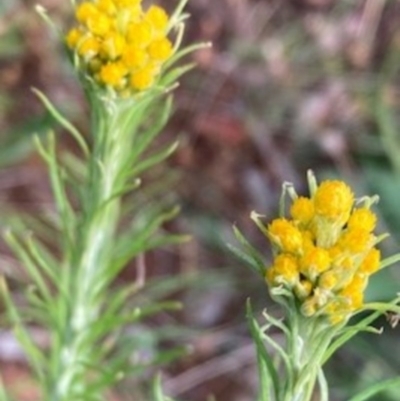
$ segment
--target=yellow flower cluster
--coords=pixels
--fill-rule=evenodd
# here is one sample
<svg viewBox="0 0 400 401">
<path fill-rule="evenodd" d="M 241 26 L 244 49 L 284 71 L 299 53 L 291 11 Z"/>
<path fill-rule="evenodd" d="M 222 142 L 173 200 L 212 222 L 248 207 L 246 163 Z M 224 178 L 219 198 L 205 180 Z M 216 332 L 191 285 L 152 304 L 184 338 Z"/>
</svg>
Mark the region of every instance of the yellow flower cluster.
<svg viewBox="0 0 400 401">
<path fill-rule="evenodd" d="M 363 295 L 369 276 L 379 270 L 380 260 L 380 251 L 375 247 L 377 240 L 373 233 L 376 223 L 376 217 L 369 207 L 371 202 L 366 201 L 361 205 L 355 205 L 354 195 L 349 187 L 341 181 L 329 180 L 321 183 L 310 198 L 304 197 L 295 197 L 290 208 L 290 219 L 280 218 L 273 220 L 267 228 L 267 234 L 273 246 L 275 253 L 273 264 L 267 269 L 266 278 L 268 285 L 272 288 L 282 286 L 290 290 L 296 298 L 302 313 L 307 316 L 318 315 L 327 316 L 332 323 L 340 323 L 363 305 Z"/>
<path fill-rule="evenodd" d="M 71 50 L 77 53 L 88 73 L 99 83 L 105 87 L 109 87 L 121 93 L 128 93 L 142 91 L 152 86 L 159 75 L 163 64 L 173 54 L 173 45 L 166 35 L 169 22 L 169 17 L 162 7 L 152 5 L 145 12 L 142 7 L 142 0 L 93 0 L 81 2 L 77 7 L 75 14 L 77 24 L 66 34 L 66 43 Z"/>
</svg>

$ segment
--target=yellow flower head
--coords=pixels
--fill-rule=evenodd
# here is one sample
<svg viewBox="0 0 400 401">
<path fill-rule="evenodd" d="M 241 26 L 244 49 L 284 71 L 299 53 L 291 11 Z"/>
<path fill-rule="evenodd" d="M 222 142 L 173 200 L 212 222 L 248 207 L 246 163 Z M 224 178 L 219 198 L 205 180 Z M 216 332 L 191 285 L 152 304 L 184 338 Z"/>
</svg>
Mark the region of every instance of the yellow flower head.
<svg viewBox="0 0 400 401">
<path fill-rule="evenodd" d="M 79 55 L 87 61 L 96 56 L 99 52 L 100 48 L 100 44 L 99 40 L 92 36 L 88 35 L 88 36 L 84 37 L 78 41 L 77 46 L 77 51 Z"/>
<path fill-rule="evenodd" d="M 364 230 L 368 232 L 372 232 L 375 228 L 377 219 L 374 213 L 370 209 L 363 207 L 364 208 L 355 209 L 351 215 L 348 221 L 347 225 L 350 230 L 357 229 Z"/>
<path fill-rule="evenodd" d="M 153 5 L 148 10 L 145 16 L 146 21 L 150 22 L 154 29 L 158 31 L 159 32 L 165 31 L 168 25 L 169 20 L 168 16 L 164 10 L 161 7 Z"/>
<path fill-rule="evenodd" d="M 359 268 L 359 272 L 367 275 L 371 275 L 379 270 L 380 262 L 381 255 L 379 250 L 375 248 L 372 248 L 363 260 Z"/>
<path fill-rule="evenodd" d="M 124 83 L 123 80 L 128 71 L 126 67 L 120 62 L 110 62 L 110 63 L 103 65 L 100 70 L 99 77 L 101 81 L 106 85 L 112 87 L 121 89 Z"/>
<path fill-rule="evenodd" d="M 272 292 L 275 287 L 286 287 L 297 301 L 300 311 L 306 316 L 324 316 L 332 324 L 344 321 L 363 305 L 363 295 L 369 276 L 379 270 L 380 260 L 380 251 L 374 247 L 377 240 L 373 232 L 376 225 L 376 215 L 369 209 L 375 198 L 364 198 L 365 205 L 356 208 L 353 192 L 343 181 L 329 180 L 317 185 L 314 180 L 310 182 L 310 197 L 292 196 L 293 200 L 289 208 L 290 218 L 281 217 L 274 220 L 266 227 L 266 233 L 274 247 L 275 257 L 271 267 L 267 271 L 266 276 L 268 285 Z"/>
<path fill-rule="evenodd" d="M 330 219 L 347 220 L 349 214 L 353 205 L 354 200 L 354 196 L 351 190 L 344 182 L 335 180 L 329 180 L 321 183 L 316 192 L 314 200 L 315 211 L 317 215 Z"/>
<path fill-rule="evenodd" d="M 292 217 L 295 221 L 299 221 L 303 225 L 308 225 L 311 221 L 314 216 L 314 204 L 312 200 L 308 198 L 304 197 L 300 197 L 293 201 L 290 209 L 290 213 Z"/>
<path fill-rule="evenodd" d="M 154 78 L 157 73 L 156 67 L 152 66 L 154 65 L 149 64 L 143 68 L 131 74 L 131 78 L 130 83 L 132 88 L 136 90 L 144 90 L 152 86 L 154 82 Z"/>
<path fill-rule="evenodd" d="M 275 258 L 274 264 L 269 270 L 267 274 L 267 281 L 270 281 L 275 284 L 285 284 L 291 286 L 298 282 L 299 272 L 298 265 L 297 261 L 295 257 L 289 254 L 281 254 Z"/>
<path fill-rule="evenodd" d="M 311 279 L 315 278 L 318 275 L 328 270 L 331 264 L 331 258 L 328 251 L 325 249 L 317 247 L 313 247 L 306 251 L 301 259 L 300 266 L 300 272 Z"/>
<path fill-rule="evenodd" d="M 282 251 L 292 253 L 298 253 L 302 248 L 302 235 L 300 231 L 293 223 L 288 220 L 281 218 L 272 221 L 268 228 L 268 232 L 271 239 Z"/>
<path fill-rule="evenodd" d="M 66 35 L 65 40 L 68 47 L 79 56 L 80 67 L 101 86 L 117 90 L 117 93 L 136 93 L 147 89 L 155 84 L 162 70 L 163 65 L 171 56 L 173 52 L 173 45 L 167 37 L 167 28 L 169 24 L 168 14 L 159 6 L 150 6 L 147 10 L 142 8 L 142 0 L 86 0 L 77 5 L 75 12 L 76 23 Z M 93 61 L 95 57 L 96 68 L 93 68 Z"/>
<path fill-rule="evenodd" d="M 369 231 L 362 229 L 350 229 L 345 232 L 342 235 L 339 239 L 338 244 L 343 250 L 347 250 L 352 253 L 355 254 L 361 253 L 368 249 L 368 245 L 371 243 L 373 238 Z"/>
</svg>

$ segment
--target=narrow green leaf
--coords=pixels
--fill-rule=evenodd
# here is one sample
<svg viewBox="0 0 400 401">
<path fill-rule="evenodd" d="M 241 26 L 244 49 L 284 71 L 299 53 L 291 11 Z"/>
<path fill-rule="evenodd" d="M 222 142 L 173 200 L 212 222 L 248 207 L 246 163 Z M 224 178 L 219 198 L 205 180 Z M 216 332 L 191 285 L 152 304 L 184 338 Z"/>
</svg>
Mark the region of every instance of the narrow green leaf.
<svg viewBox="0 0 400 401">
<path fill-rule="evenodd" d="M 30 235 L 27 240 L 27 245 L 30 252 L 32 256 L 37 264 L 47 276 L 56 287 L 57 289 L 59 286 L 59 278 L 58 271 L 60 267 L 56 260 L 45 247 L 45 246 L 34 239 L 32 235 Z"/>
<path fill-rule="evenodd" d="M 247 254 L 231 244 L 227 243 L 226 245 L 228 250 L 232 252 L 235 256 L 250 267 L 255 273 L 260 274 L 260 270 L 259 265 L 255 263 L 254 259 L 248 256 L 248 254 Z"/>
<path fill-rule="evenodd" d="M 47 284 L 44 280 L 38 268 L 27 251 L 10 231 L 5 231 L 4 238 L 8 244 L 15 253 L 25 268 L 31 278 L 40 291 L 42 296 L 49 302 L 51 302 L 51 295 Z"/>
<path fill-rule="evenodd" d="M 400 314 L 400 305 L 393 304 L 391 303 L 379 302 L 376 302 L 372 303 L 368 303 L 363 305 L 362 310 L 374 310 L 380 312 L 380 313 L 393 312 L 397 314 Z"/>
<path fill-rule="evenodd" d="M 338 337 L 334 341 L 327 349 L 322 360 L 322 364 L 325 364 L 336 351 L 336 350 L 340 348 L 347 342 L 361 331 L 365 330 L 369 325 L 371 323 L 382 313 L 376 312 L 363 319 L 358 323 L 354 325 L 345 327 L 340 333 Z"/>
<path fill-rule="evenodd" d="M 135 140 L 132 152 L 130 159 L 130 164 L 140 155 L 145 151 L 155 138 L 161 131 L 168 121 L 169 117 L 171 113 L 173 101 L 171 96 L 169 96 L 164 103 L 163 107 L 157 119 L 154 123 L 152 120 L 151 128 L 144 132 L 139 135 Z"/>
<path fill-rule="evenodd" d="M 50 163 L 50 159 L 51 157 L 49 153 L 45 148 L 42 143 L 38 135 L 35 135 L 33 140 L 36 148 L 38 152 L 44 161 L 49 164 Z"/>
<path fill-rule="evenodd" d="M 167 27 L 167 31 L 168 31 L 176 24 L 180 17 L 182 13 L 184 8 L 188 2 L 188 0 L 180 0 L 178 3 L 171 16 Z"/>
<path fill-rule="evenodd" d="M 139 220 L 134 221 L 130 229 L 120 236 L 116 242 L 113 258 L 111 263 L 113 267 L 109 269 L 107 280 L 113 278 L 127 262 L 148 248 L 150 243 L 149 238 L 158 230 L 161 225 L 175 217 L 180 210 L 178 206 L 164 212 L 160 212 L 157 208 L 146 216 L 146 211 L 142 211 L 143 215 L 139 216 Z"/>
<path fill-rule="evenodd" d="M 19 312 L 11 298 L 4 278 L 0 276 L 0 292 L 5 304 L 8 316 L 15 326 L 15 336 L 25 351 L 28 359 L 39 380 L 43 382 L 45 378 L 44 375 L 44 369 L 47 364 L 43 355 L 24 326 Z"/>
<path fill-rule="evenodd" d="M 383 391 L 390 389 L 394 387 L 399 387 L 400 389 L 400 377 L 396 377 L 398 378 L 393 378 L 373 385 L 368 388 L 355 396 L 349 399 L 348 401 L 363 401 L 367 400 L 373 396 Z"/>
<path fill-rule="evenodd" d="M 161 381 L 161 376 L 158 374 L 155 379 L 153 383 L 153 388 L 152 386 L 153 394 L 153 401 L 166 401 L 162 392 Z"/>
<path fill-rule="evenodd" d="M 85 140 L 80 132 L 64 117 L 61 114 L 53 105 L 44 93 L 33 87 L 32 90 L 38 97 L 49 112 L 59 123 L 63 127 L 70 133 L 77 142 L 86 157 L 89 155 L 89 149 L 87 145 Z"/>
<path fill-rule="evenodd" d="M 148 306 L 138 307 L 133 310 L 126 313 L 112 314 L 101 316 L 91 327 L 91 335 L 94 340 L 104 334 L 109 333 L 122 327 L 138 321 L 145 317 L 150 316 L 163 311 L 174 311 L 183 309 L 181 303 L 173 301 L 167 301 L 163 302 L 157 303 Z"/>
<path fill-rule="evenodd" d="M 69 202 L 58 162 L 57 161 L 56 156 L 55 139 L 54 134 L 50 132 L 49 135 L 49 159 L 48 163 L 52 188 L 60 216 L 63 223 L 63 233 L 68 242 L 72 242 L 73 235 L 74 231 L 73 228 L 75 224 L 75 216 L 72 208 Z"/>
<path fill-rule="evenodd" d="M 265 266 L 265 262 L 264 262 L 261 254 L 251 245 L 240 231 L 236 226 L 233 226 L 233 228 L 234 234 L 236 238 L 243 247 L 248 256 L 252 258 L 254 262 L 254 266 L 257 270 L 258 273 L 263 277 L 265 276 L 265 272 L 266 270 Z"/>
<path fill-rule="evenodd" d="M 279 378 L 271 356 L 268 353 L 263 343 L 259 326 L 253 316 L 250 300 L 247 300 L 246 310 L 247 318 L 251 334 L 256 347 L 256 353 L 258 362 L 260 383 L 260 401 L 268 401 L 271 399 L 270 392 L 270 381 L 272 384 L 275 396 L 275 400 L 279 400 Z"/>
<path fill-rule="evenodd" d="M 195 52 L 195 51 L 203 49 L 212 47 L 212 43 L 210 42 L 203 42 L 199 43 L 196 43 L 192 45 L 184 47 L 184 48 L 178 51 L 164 64 L 164 68 L 168 68 L 173 65 L 178 61 L 188 54 Z"/>
<path fill-rule="evenodd" d="M 137 164 L 131 171 L 130 176 L 134 177 L 153 166 L 158 164 L 167 158 L 174 153 L 178 146 L 178 142 L 174 142 L 173 144 L 168 146 L 162 150 L 148 157 L 142 161 Z"/>
<path fill-rule="evenodd" d="M 322 369 L 319 369 L 318 374 L 318 380 L 320 391 L 320 401 L 329 401 L 329 391 L 328 384 L 325 377 L 324 373 Z"/>
<path fill-rule="evenodd" d="M 179 78 L 194 68 L 196 65 L 195 63 L 191 63 L 183 66 L 174 68 L 167 72 L 163 77 L 160 83 L 162 86 L 167 87 L 171 85 L 176 82 Z"/>
<path fill-rule="evenodd" d="M 380 264 L 380 269 L 383 269 L 396 263 L 400 261 L 400 253 L 399 253 L 390 257 L 383 259 Z"/>
</svg>

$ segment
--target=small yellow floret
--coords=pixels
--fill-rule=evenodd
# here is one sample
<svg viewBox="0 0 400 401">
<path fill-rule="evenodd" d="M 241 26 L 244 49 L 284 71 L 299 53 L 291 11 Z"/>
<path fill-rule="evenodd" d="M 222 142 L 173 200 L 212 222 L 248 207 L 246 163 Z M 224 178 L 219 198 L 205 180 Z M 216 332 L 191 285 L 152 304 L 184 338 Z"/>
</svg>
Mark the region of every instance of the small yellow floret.
<svg viewBox="0 0 400 401">
<path fill-rule="evenodd" d="M 341 323 L 345 319 L 348 317 L 349 310 L 348 305 L 344 305 L 343 303 L 336 299 L 333 299 L 325 308 L 325 313 L 329 315 L 329 320 L 333 325 Z"/>
<path fill-rule="evenodd" d="M 318 281 L 318 286 L 323 289 L 330 290 L 334 289 L 338 284 L 339 282 L 339 277 L 338 272 L 337 272 L 333 270 L 330 270 L 325 272 L 325 273 L 321 275 Z"/>
<path fill-rule="evenodd" d="M 380 259 L 381 255 L 379 250 L 375 248 L 372 248 L 366 256 L 362 262 L 360 266 L 358 271 L 365 274 L 370 275 L 374 273 L 379 270 L 380 264 Z"/>
<path fill-rule="evenodd" d="M 314 205 L 311 199 L 304 197 L 300 197 L 293 201 L 290 209 L 290 213 L 293 219 L 299 222 L 304 225 L 308 225 L 314 216 Z"/>
<path fill-rule="evenodd" d="M 108 35 L 112 27 L 112 21 L 106 14 L 99 12 L 98 11 L 95 15 L 91 16 L 85 21 L 87 27 L 92 34 L 100 36 L 103 36 Z"/>
<path fill-rule="evenodd" d="M 273 272 L 273 284 L 286 284 L 291 286 L 295 284 L 298 280 L 299 273 L 298 270 L 298 264 L 296 258 L 291 255 L 285 254 L 280 254 L 275 258 L 273 267 L 271 269 Z"/>
<path fill-rule="evenodd" d="M 282 249 L 283 251 L 291 253 L 300 253 L 303 244 L 302 235 L 299 229 L 293 225 L 293 223 L 283 218 L 279 218 L 272 221 L 268 228 L 268 233 L 272 241 Z"/>
<path fill-rule="evenodd" d="M 65 40 L 68 46 L 68 47 L 72 49 L 76 47 L 78 43 L 82 36 L 82 35 L 81 31 L 77 28 L 72 28 L 68 33 Z"/>
<path fill-rule="evenodd" d="M 146 51 L 140 48 L 134 47 L 135 46 L 130 46 L 125 49 L 125 50 L 122 55 L 122 60 L 127 67 L 133 69 L 135 69 L 143 67 L 146 63 L 148 59 L 148 56 Z"/>
<path fill-rule="evenodd" d="M 98 9 L 103 12 L 110 16 L 114 16 L 116 14 L 117 10 L 117 8 L 115 2 L 112 0 L 98 0 L 97 3 Z"/>
<path fill-rule="evenodd" d="M 123 64 L 119 62 L 112 62 L 102 66 L 99 75 L 101 81 L 105 84 L 115 88 L 119 88 L 122 84 L 125 76 L 128 72 L 126 68 Z"/>
<path fill-rule="evenodd" d="M 157 71 L 155 70 L 153 66 L 147 66 L 142 69 L 136 72 L 131 75 L 131 80 L 130 82 L 133 89 L 138 90 L 143 90 L 147 89 L 153 85 Z"/>
<path fill-rule="evenodd" d="M 78 44 L 77 51 L 79 55 L 87 59 L 93 58 L 94 57 L 99 53 L 100 47 L 100 43 L 95 37 L 91 36 L 87 36 L 83 38 L 78 42 Z"/>
<path fill-rule="evenodd" d="M 152 39 L 152 27 L 148 22 L 144 21 L 139 21 L 141 22 L 132 23 L 128 26 L 127 33 L 128 42 L 133 46 L 138 47 L 144 48 L 148 46 Z"/>
<path fill-rule="evenodd" d="M 172 45 L 171 41 L 166 38 L 162 38 L 153 42 L 149 45 L 148 50 L 150 57 L 156 60 L 160 61 L 164 61 L 170 57 L 173 51 Z"/>
<path fill-rule="evenodd" d="M 164 31 L 167 27 L 169 20 L 168 16 L 165 11 L 161 7 L 153 5 L 148 9 L 148 10 L 145 15 L 145 19 L 150 22 L 155 29 L 159 31 Z"/>
<path fill-rule="evenodd" d="M 342 249 L 350 252 L 354 254 L 361 253 L 367 250 L 370 245 L 372 238 L 373 238 L 369 231 L 361 229 L 350 229 L 343 233 L 339 239 L 338 244 Z"/>
<path fill-rule="evenodd" d="M 300 265 L 301 267 L 301 272 L 310 278 L 314 278 L 318 274 L 322 273 L 328 269 L 329 269 L 331 263 L 331 259 L 328 251 L 324 249 L 316 247 L 313 247 L 308 250 L 301 259 Z"/>
<path fill-rule="evenodd" d="M 101 47 L 102 55 L 108 59 L 113 60 L 120 56 L 124 51 L 126 47 L 126 42 L 123 36 L 116 32 L 110 32 L 105 38 L 103 42 Z"/>
<path fill-rule="evenodd" d="M 343 181 L 329 180 L 321 183 L 316 191 L 314 199 L 315 211 L 317 215 L 331 219 L 336 219 L 344 223 L 348 219 L 354 200 L 354 196 L 349 186 L 347 186 Z"/>
<path fill-rule="evenodd" d="M 353 310 L 359 309 L 363 303 L 363 292 L 366 286 L 367 282 L 365 278 L 358 274 L 353 277 L 353 280 L 341 291 L 339 295 L 345 298 L 349 304 L 350 309 Z"/>
<path fill-rule="evenodd" d="M 361 208 L 354 210 L 349 219 L 348 224 L 348 229 L 361 229 L 369 232 L 373 231 L 376 225 L 376 220 L 377 222 L 376 216 L 370 209 L 366 208 Z"/>
<path fill-rule="evenodd" d="M 76 9 L 75 15 L 77 20 L 82 23 L 86 23 L 88 19 L 92 18 L 93 16 L 97 15 L 98 11 L 98 9 L 93 2 L 82 2 Z"/>
<path fill-rule="evenodd" d="M 115 4 L 118 8 L 128 8 L 139 5 L 141 2 L 141 0 L 113 0 Z"/>
</svg>

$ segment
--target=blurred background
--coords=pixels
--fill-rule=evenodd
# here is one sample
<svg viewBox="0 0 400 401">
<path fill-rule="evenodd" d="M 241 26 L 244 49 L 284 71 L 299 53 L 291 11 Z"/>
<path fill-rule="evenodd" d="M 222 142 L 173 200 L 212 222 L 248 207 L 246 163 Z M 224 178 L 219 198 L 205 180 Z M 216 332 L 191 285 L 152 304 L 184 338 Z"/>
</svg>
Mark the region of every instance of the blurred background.
<svg viewBox="0 0 400 401">
<path fill-rule="evenodd" d="M 180 246 L 148 254 L 145 261 L 151 289 L 146 296 L 169 297 L 184 302 L 182 313 L 164 314 L 131 329 L 130 334 L 137 337 L 141 352 L 153 354 L 174 344 L 187 344 L 187 355 L 161 368 L 165 392 L 178 400 L 197 401 L 211 400 L 254 401 L 258 383 L 254 352 L 245 320 L 244 301 L 250 296 L 256 311 L 267 308 L 278 316 L 282 312 L 271 304 L 263 281 L 228 252 L 226 243 L 235 243 L 231 227 L 235 223 L 251 242 L 269 259 L 269 245 L 249 219 L 250 211 L 255 210 L 270 219 L 276 216 L 282 181 L 292 181 L 300 193 L 306 192 L 306 171 L 312 168 L 319 179 L 339 177 L 351 184 L 358 196 L 379 193 L 380 202 L 376 210 L 380 218 L 379 231 L 392 234 L 381 246 L 384 256 L 399 251 L 400 231 L 400 0 L 190 0 L 186 10 L 191 14 L 185 42 L 211 41 L 214 47 L 192 54 L 197 68 L 185 76 L 176 92 L 175 112 L 161 140 L 180 139 L 180 148 L 157 175 L 167 173 L 165 191 L 182 209 L 178 218 L 166 227 L 168 231 L 192 234 L 192 240 Z M 45 168 L 32 146 L 32 134 L 44 135 L 49 129 L 57 129 L 60 149 L 73 149 L 73 145 L 31 92 L 30 87 L 40 88 L 83 132 L 88 132 L 88 109 L 78 82 L 57 38 L 34 12 L 35 0 L 1 0 L 0 8 L 0 222 L 4 228 L 13 213 L 29 216 L 52 210 L 53 203 Z M 383 378 L 398 376 L 400 371 L 400 328 L 392 328 L 384 317 L 373 324 L 386 329 L 382 335 L 359 335 L 342 349 L 326 366 L 332 401 L 344 401 L 360 389 Z M 0 370 L 9 389 L 21 401 L 39 399 L 24 358 L 9 329 L 3 324 L 0 333 Z M 368 300 L 390 300 L 400 289 L 400 267 L 395 266 L 374 276 L 368 288 Z M 0 269 L 8 278 L 17 299 L 25 284 L 21 270 L 5 246 L 1 245 Z M 69 0 L 40 0 L 61 29 L 66 30 L 72 18 Z M 123 382 L 109 400 L 142 400 L 140 380 L 148 381 L 155 369 L 133 382 Z M 379 394 L 374 401 L 400 401 L 399 391 Z M 46 346 L 46 333 L 33 322 L 32 327 L 38 342 Z M 134 280 L 136 272 L 133 264 L 119 280 Z M 165 0 L 162 4 L 170 10 L 175 1 Z"/>
</svg>

